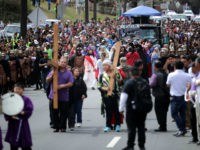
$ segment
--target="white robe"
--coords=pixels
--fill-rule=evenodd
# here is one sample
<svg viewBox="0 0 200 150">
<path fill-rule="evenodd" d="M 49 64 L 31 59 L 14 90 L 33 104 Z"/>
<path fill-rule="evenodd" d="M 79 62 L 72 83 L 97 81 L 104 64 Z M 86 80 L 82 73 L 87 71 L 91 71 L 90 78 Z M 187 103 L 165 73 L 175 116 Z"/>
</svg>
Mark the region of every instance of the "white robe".
<svg viewBox="0 0 200 150">
<path fill-rule="evenodd" d="M 85 70 L 83 79 L 85 82 L 87 86 L 87 88 L 97 87 L 96 86 L 96 81 L 97 83 L 96 79 L 95 74 L 95 69 L 97 68 L 93 67 L 93 66 L 85 57 L 84 64 Z M 96 62 L 97 62 L 96 58 L 92 56 L 88 56 L 92 59 L 94 66 L 96 66 Z"/>
</svg>

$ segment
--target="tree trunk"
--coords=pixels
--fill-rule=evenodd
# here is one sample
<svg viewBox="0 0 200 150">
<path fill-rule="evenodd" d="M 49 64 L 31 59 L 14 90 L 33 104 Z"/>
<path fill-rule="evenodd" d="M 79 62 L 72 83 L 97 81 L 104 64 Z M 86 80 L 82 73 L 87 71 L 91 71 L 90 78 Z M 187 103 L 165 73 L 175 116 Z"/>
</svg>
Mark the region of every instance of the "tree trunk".
<svg viewBox="0 0 200 150">
<path fill-rule="evenodd" d="M 20 17 L 21 21 L 21 35 L 23 39 L 26 39 L 27 29 L 27 0 L 21 0 L 21 19 Z"/>
<path fill-rule="evenodd" d="M 127 6 L 126 8 L 127 4 L 127 1 L 129 0 L 124 0 L 123 8 L 123 12 L 126 12 Z"/>
<path fill-rule="evenodd" d="M 89 11 L 88 4 L 88 0 L 85 0 L 85 22 L 88 23 L 89 21 Z"/>
<path fill-rule="evenodd" d="M 94 0 L 93 3 L 94 7 L 93 8 L 93 19 L 96 20 L 97 18 L 97 0 Z"/>
</svg>

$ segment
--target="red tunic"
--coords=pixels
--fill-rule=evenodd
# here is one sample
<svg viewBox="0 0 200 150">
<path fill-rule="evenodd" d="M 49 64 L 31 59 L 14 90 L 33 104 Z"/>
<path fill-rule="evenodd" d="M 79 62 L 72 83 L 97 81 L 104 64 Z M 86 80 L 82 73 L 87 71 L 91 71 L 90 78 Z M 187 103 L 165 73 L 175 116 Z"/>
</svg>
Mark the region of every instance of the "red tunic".
<svg viewBox="0 0 200 150">
<path fill-rule="evenodd" d="M 139 56 L 138 52 L 132 52 L 134 53 L 130 52 L 126 54 L 127 62 L 128 65 L 133 66 L 135 62 L 136 61 L 140 59 L 140 54 Z"/>
</svg>

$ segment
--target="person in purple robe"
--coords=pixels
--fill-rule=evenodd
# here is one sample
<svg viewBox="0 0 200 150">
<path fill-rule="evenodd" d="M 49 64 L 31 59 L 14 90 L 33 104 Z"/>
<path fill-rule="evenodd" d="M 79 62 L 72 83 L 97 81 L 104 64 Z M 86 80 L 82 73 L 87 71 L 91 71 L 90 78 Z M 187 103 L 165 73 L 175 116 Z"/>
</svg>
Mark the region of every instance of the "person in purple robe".
<svg viewBox="0 0 200 150">
<path fill-rule="evenodd" d="M 3 148 L 2 139 L 1 127 L 0 129 L 0 150 L 4 149 Z"/>
<path fill-rule="evenodd" d="M 20 148 L 22 148 L 22 150 L 31 150 L 32 142 L 31 132 L 30 129 L 28 120 L 32 114 L 33 110 L 33 105 L 30 99 L 30 98 L 27 97 L 23 95 L 24 91 L 24 85 L 20 83 L 16 83 L 14 87 L 14 92 L 20 95 L 22 98 L 24 102 L 24 107 L 22 111 L 22 112 L 15 116 L 9 116 L 5 115 L 5 120 L 8 121 L 8 127 L 5 139 L 5 141 L 9 143 L 10 145 L 10 150 L 17 150 Z"/>
<path fill-rule="evenodd" d="M 60 132 L 58 131 L 65 132 L 66 132 L 66 128 L 67 118 L 69 115 L 69 93 L 69 89 L 72 85 L 73 86 L 74 79 L 72 74 L 67 68 L 67 62 L 66 58 L 61 58 L 59 61 L 58 80 L 58 109 L 54 109 L 53 107 L 53 103 L 51 103 L 51 109 L 50 113 L 52 113 L 53 119 L 53 124 L 55 129 L 54 132 Z M 46 79 L 49 84 L 50 82 L 50 91 L 49 98 L 52 102 L 54 97 L 53 86 L 53 79 L 54 71 L 52 70 L 49 74 Z"/>
</svg>

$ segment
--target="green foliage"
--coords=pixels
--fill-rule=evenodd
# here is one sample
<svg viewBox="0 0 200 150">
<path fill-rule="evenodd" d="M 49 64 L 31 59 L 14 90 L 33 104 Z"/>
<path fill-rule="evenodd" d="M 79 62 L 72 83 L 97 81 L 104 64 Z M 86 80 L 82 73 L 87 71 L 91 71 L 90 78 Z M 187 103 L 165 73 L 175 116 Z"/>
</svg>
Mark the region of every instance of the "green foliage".
<svg viewBox="0 0 200 150">
<path fill-rule="evenodd" d="M 5 22 L 19 22 L 20 20 L 20 12 L 21 14 L 20 5 L 21 4 L 20 1 L 22 0 L 0 0 L 0 20 L 3 20 Z M 29 0 L 28 0 L 28 7 L 29 9 L 31 5 L 31 1 Z M 32 10 L 28 9 L 28 13 L 29 12 Z"/>
</svg>

